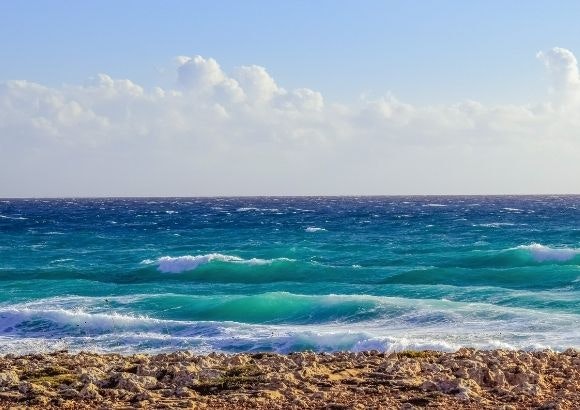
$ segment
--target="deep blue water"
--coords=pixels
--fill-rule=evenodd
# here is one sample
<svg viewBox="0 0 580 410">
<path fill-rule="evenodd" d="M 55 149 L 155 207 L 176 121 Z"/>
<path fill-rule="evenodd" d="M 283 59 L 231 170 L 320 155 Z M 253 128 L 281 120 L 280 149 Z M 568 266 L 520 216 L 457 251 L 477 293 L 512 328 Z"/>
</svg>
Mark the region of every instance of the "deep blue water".
<svg viewBox="0 0 580 410">
<path fill-rule="evenodd" d="M 61 349 L 129 352 L 189 349 L 200 352 L 225 351 L 363 350 L 436 349 L 451 350 L 463 346 L 561 349 L 580 346 L 580 196 L 533 196 L 529 197 L 397 197 L 65 199 L 0 199 L 0 353 Z"/>
</svg>

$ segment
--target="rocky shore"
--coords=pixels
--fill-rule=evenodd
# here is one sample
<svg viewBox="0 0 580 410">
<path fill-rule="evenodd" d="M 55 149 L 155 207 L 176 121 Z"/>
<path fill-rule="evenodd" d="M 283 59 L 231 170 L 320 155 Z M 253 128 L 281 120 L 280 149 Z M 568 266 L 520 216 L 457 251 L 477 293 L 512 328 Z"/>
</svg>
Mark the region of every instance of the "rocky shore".
<svg viewBox="0 0 580 410">
<path fill-rule="evenodd" d="M 130 356 L 88 353 L 70 354 L 66 352 L 20 356 L 8 355 L 0 358 L 0 408 L 5 409 L 128 409 L 132 408 L 283 409 L 323 408 L 328 409 L 400 409 L 427 408 L 458 409 L 580 409 L 580 351 L 571 349 L 559 354 L 550 351 L 532 352 L 502 350 L 486 351 L 461 349 L 455 353 L 421 352 L 380 353 L 375 351 L 357 353 L 341 352 L 329 354 L 312 353 L 274 354 L 212 354 L 204 356 L 181 352 L 148 356 L 140 354 Z"/>
</svg>

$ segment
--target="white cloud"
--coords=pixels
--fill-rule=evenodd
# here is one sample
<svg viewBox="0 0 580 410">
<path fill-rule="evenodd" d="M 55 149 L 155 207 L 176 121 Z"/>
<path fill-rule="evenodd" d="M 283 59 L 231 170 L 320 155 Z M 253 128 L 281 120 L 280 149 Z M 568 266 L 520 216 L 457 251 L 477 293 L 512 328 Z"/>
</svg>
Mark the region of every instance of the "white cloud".
<svg viewBox="0 0 580 410">
<path fill-rule="evenodd" d="M 250 66 L 243 66 L 237 69 L 235 73 L 235 77 L 241 85 L 248 97 L 248 101 L 251 103 L 265 103 L 272 100 L 276 95 L 285 94 L 284 90 L 279 89 L 273 78 L 269 75 L 264 67 L 254 65 Z"/>
<path fill-rule="evenodd" d="M 449 105 L 415 106 L 390 95 L 343 104 L 327 102 L 320 93 L 306 87 L 287 91 L 278 85 L 265 68 L 256 65 L 238 67 L 228 75 L 213 58 L 178 56 L 175 88 L 147 90 L 131 81 L 100 74 L 81 85 L 53 88 L 25 81 L 8 81 L 0 86 L 0 195 L 138 195 L 243 194 L 450 193 L 473 192 L 573 192 L 579 189 L 576 176 L 580 175 L 580 119 L 576 114 L 580 105 L 580 82 L 577 60 L 569 50 L 557 48 L 537 54 L 548 70 L 553 85 L 549 100 L 535 104 L 487 106 L 472 100 Z"/>
<path fill-rule="evenodd" d="M 542 60 L 553 76 L 553 80 L 558 89 L 566 91 L 568 87 L 577 87 L 580 83 L 577 59 L 571 51 L 560 47 L 556 47 L 545 52 L 541 51 L 537 53 L 537 57 Z"/>
</svg>

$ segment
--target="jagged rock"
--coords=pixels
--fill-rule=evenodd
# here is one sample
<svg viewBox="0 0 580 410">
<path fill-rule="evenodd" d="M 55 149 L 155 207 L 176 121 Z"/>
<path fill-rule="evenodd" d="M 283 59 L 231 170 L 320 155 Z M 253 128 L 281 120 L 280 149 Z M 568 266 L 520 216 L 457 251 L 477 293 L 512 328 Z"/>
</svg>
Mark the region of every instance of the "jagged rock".
<svg viewBox="0 0 580 410">
<path fill-rule="evenodd" d="M 154 399 L 154 395 L 149 391 L 145 390 L 141 390 L 141 391 L 137 393 L 131 398 L 131 402 L 139 402 Z"/>
<path fill-rule="evenodd" d="M 16 385 L 20 382 L 20 380 L 16 372 L 8 370 L 6 371 L 0 372 L 0 388 L 9 387 Z"/>
<path fill-rule="evenodd" d="M 157 385 L 157 379 L 153 377 L 149 376 L 139 376 L 135 374 L 123 372 L 123 373 L 118 374 L 116 388 L 121 389 L 136 393 L 140 392 L 144 389 L 151 389 Z"/>
<path fill-rule="evenodd" d="M 174 393 L 176 397 L 184 398 L 196 396 L 194 395 L 196 394 L 186 387 L 177 387 L 179 388 L 175 389 Z"/>
<path fill-rule="evenodd" d="M 457 394 L 464 393 L 464 396 L 467 395 L 470 397 L 478 395 L 479 387 L 475 381 L 467 379 L 458 378 L 450 380 L 444 380 L 426 381 L 421 385 L 421 389 L 428 391 L 438 391 L 442 392 L 446 394 Z"/>
<path fill-rule="evenodd" d="M 89 382 L 89 383 L 84 386 L 79 393 L 79 396 L 84 399 L 93 400 L 101 398 L 98 387 L 94 384 Z"/>
<path fill-rule="evenodd" d="M 199 377 L 202 379 L 214 379 L 222 377 L 225 373 L 223 370 L 208 368 L 203 368 L 199 373 Z"/>
<path fill-rule="evenodd" d="M 59 394 L 61 397 L 68 398 L 74 398 L 78 396 L 79 396 L 79 392 L 75 389 L 68 387 L 62 388 L 64 389 L 59 390 Z"/>
<path fill-rule="evenodd" d="M 49 394 L 49 393 L 45 387 L 37 384 L 31 383 L 27 381 L 23 381 L 19 383 L 18 387 L 18 391 L 26 395 L 42 395 Z"/>
<path fill-rule="evenodd" d="M 0 403 L 1 401 L 14 402 L 20 402 L 25 397 L 22 393 L 18 392 L 10 391 L 8 392 L 0 392 Z"/>
<path fill-rule="evenodd" d="M 513 390 L 514 393 L 519 394 L 523 394 L 531 396 L 535 396 L 538 395 L 539 389 L 537 385 L 532 384 L 525 382 L 523 382 L 515 387 Z"/>
<path fill-rule="evenodd" d="M 86 368 L 81 368 L 80 371 L 79 381 L 84 384 L 87 384 L 91 383 L 96 384 L 106 378 L 106 375 L 104 371 L 98 368 L 94 367 L 88 367 Z"/>
<path fill-rule="evenodd" d="M 228 362 L 229 365 L 234 366 L 242 366 L 247 364 L 250 362 L 250 358 L 248 356 L 244 355 L 234 355 Z"/>
<path fill-rule="evenodd" d="M 150 359 L 151 358 L 147 355 L 143 354 L 136 354 L 132 356 L 132 361 L 135 363 L 141 364 L 145 364 L 149 363 Z"/>
<path fill-rule="evenodd" d="M 152 408 L 188 406 L 196 408 L 230 408 L 270 410 L 292 408 L 322 408 L 326 405 L 338 409 L 425 407 L 459 409 L 492 408 L 536 408 L 569 410 L 580 408 L 580 358 L 576 350 L 559 353 L 552 352 L 480 351 L 472 349 L 463 349 L 454 353 L 422 352 L 401 352 L 388 355 L 376 352 L 317 354 L 307 352 L 284 355 L 262 353 L 256 354 L 194 356 L 187 351 L 149 356 L 145 355 L 122 356 L 116 354 L 100 355 L 92 353 L 32 355 L 20 357 L 0 357 L 0 409 L 25 403 L 28 408 L 45 410 L 56 408 L 85 410 L 91 408 Z M 77 369 L 73 376 L 70 369 Z"/>
<path fill-rule="evenodd" d="M 187 370 L 180 370 L 180 371 L 176 373 L 173 377 L 172 381 L 174 385 L 181 386 L 190 386 L 194 384 L 198 379 L 197 374 Z"/>
</svg>

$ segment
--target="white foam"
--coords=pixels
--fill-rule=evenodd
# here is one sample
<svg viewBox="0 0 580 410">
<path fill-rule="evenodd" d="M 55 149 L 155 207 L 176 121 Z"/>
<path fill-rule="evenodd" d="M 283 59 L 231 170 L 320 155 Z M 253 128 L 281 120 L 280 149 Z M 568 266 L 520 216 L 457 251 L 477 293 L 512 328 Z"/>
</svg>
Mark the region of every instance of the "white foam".
<svg viewBox="0 0 580 410">
<path fill-rule="evenodd" d="M 305 231 L 310 233 L 317 232 L 326 231 L 326 229 L 318 227 L 307 227 L 305 230 Z"/>
<path fill-rule="evenodd" d="M 74 259 L 70 258 L 59 258 L 61 259 L 56 259 L 51 261 L 50 263 L 58 263 L 74 261 Z"/>
<path fill-rule="evenodd" d="M 405 338 L 384 337 L 382 338 L 371 338 L 359 341 L 353 346 L 351 350 L 356 352 L 372 350 L 377 350 L 387 352 L 397 352 L 409 350 L 417 351 L 432 350 L 450 352 L 458 350 L 462 345 L 447 341 L 434 339 L 428 340 L 416 340 Z"/>
<path fill-rule="evenodd" d="M 27 323 L 35 323 L 39 321 L 49 322 L 58 328 L 77 327 L 82 331 L 95 332 L 117 330 L 121 328 L 137 330 L 143 328 L 154 327 L 163 321 L 143 316 L 135 316 L 119 314 L 114 312 L 110 313 L 90 313 L 80 309 L 65 309 L 61 308 L 51 309 L 43 308 L 40 306 L 36 308 L 32 307 L 8 308 L 0 311 L 0 333 L 8 333 L 12 329 L 16 329 Z M 38 330 L 34 331 L 29 329 L 27 331 L 28 336 L 41 335 L 50 337 L 50 333 L 62 333 L 57 330 L 48 330 L 43 326 L 37 326 Z M 71 333 L 65 329 L 64 333 Z"/>
<path fill-rule="evenodd" d="M 4 219 L 17 220 L 26 220 L 29 219 L 24 217 L 18 216 L 14 217 L 16 216 L 1 215 L 0 213 L 0 218 Z"/>
<path fill-rule="evenodd" d="M 279 210 L 276 208 L 266 208 L 248 207 L 242 207 L 235 210 L 238 212 L 258 211 L 278 212 Z"/>
<path fill-rule="evenodd" d="M 194 270 L 200 266 L 214 261 L 253 265 L 268 265 L 280 261 L 294 261 L 293 259 L 285 258 L 264 259 L 256 258 L 246 259 L 236 256 L 217 253 L 210 253 L 212 254 L 196 255 L 187 255 L 175 257 L 168 256 L 164 256 L 154 261 L 148 258 L 140 263 L 147 264 L 157 263 L 159 272 L 168 273 L 180 273 Z"/>
<path fill-rule="evenodd" d="M 242 259 L 238 257 L 216 253 L 194 256 L 188 255 L 176 257 L 165 256 L 160 258 L 157 260 L 158 270 L 164 273 L 180 273 L 186 271 L 194 270 L 201 265 L 211 262 L 213 260 L 218 260 L 223 262 L 234 261 L 241 261 Z"/>
<path fill-rule="evenodd" d="M 520 245 L 511 249 L 522 250 L 529 252 L 533 259 L 537 262 L 543 262 L 550 261 L 563 262 L 571 260 L 580 254 L 580 248 L 553 248 L 537 243 L 533 243 L 529 245 Z"/>
<path fill-rule="evenodd" d="M 505 222 L 494 222 L 490 223 L 486 223 L 476 224 L 472 226 L 486 227 L 495 228 L 499 228 L 505 226 L 513 226 L 517 225 L 515 223 Z"/>
<path fill-rule="evenodd" d="M 568 314 L 539 313 L 534 309 L 527 309 L 492 306 L 488 304 L 431 300 L 424 301 L 362 295 L 325 295 L 326 304 L 341 300 L 362 301 L 382 301 L 399 307 L 403 306 L 409 314 L 402 313 L 379 320 L 361 322 L 276 325 L 208 321 L 204 322 L 155 319 L 150 317 L 97 311 L 95 306 L 76 309 L 71 307 L 87 302 L 84 297 L 50 299 L 0 309 L 0 353 L 24 353 L 62 349 L 117 352 L 126 354 L 138 351 L 151 353 L 186 349 L 201 353 L 213 351 L 272 351 L 283 353 L 307 349 L 322 351 L 340 350 L 359 351 L 374 349 L 382 351 L 419 350 L 438 350 L 451 351 L 463 346 L 474 347 L 482 349 L 501 348 L 534 350 L 548 347 L 557 350 L 579 345 L 580 333 L 574 325 L 578 320 L 578 315 Z M 455 310 L 462 319 L 458 321 L 418 321 L 418 316 L 432 317 L 434 311 Z M 320 298 L 316 296 L 292 295 L 301 298 Z M 58 308 L 64 304 L 72 308 Z M 93 303 L 103 298 L 92 298 Z M 409 322 L 410 315 L 416 319 Z"/>
</svg>

